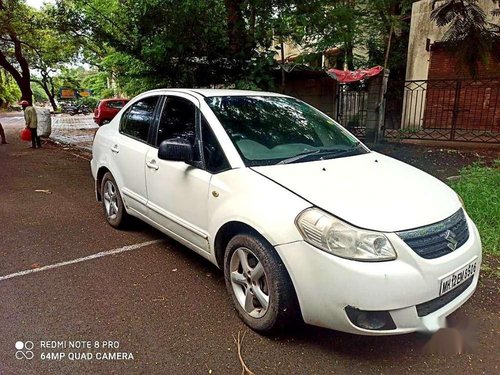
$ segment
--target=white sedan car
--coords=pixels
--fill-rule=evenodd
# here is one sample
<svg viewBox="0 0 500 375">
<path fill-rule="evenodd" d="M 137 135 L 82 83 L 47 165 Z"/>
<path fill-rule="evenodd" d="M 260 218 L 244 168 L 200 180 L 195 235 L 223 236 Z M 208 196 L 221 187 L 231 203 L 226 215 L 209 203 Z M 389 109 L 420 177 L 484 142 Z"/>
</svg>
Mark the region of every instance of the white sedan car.
<svg viewBox="0 0 500 375">
<path fill-rule="evenodd" d="M 95 135 L 91 165 L 98 200 L 102 202 L 106 219 L 114 227 L 122 227 L 132 215 L 162 231 L 223 269 L 227 287 L 239 315 L 248 326 L 259 332 L 279 330 L 301 320 L 310 324 L 353 333 L 371 335 L 399 334 L 417 331 L 432 332 L 446 325 L 446 317 L 471 297 L 477 285 L 481 260 L 481 243 L 477 229 L 465 211 L 457 194 L 441 181 L 415 168 L 370 150 L 333 120 L 312 107 L 292 97 L 271 93 L 232 90 L 164 89 L 144 93 L 131 100 L 109 124 L 100 128 Z"/>
</svg>

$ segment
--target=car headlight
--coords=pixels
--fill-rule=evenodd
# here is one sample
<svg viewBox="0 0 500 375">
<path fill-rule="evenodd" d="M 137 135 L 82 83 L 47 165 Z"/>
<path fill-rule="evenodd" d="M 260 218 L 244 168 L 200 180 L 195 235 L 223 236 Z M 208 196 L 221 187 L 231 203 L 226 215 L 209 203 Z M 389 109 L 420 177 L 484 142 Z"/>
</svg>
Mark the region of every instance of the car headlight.
<svg viewBox="0 0 500 375">
<path fill-rule="evenodd" d="M 396 253 L 388 239 L 384 234 L 372 231 L 356 228 L 316 208 L 304 210 L 297 218 L 296 224 L 305 241 L 318 248 L 334 255 L 349 259 L 363 261 L 386 261 L 396 259 Z"/>
</svg>

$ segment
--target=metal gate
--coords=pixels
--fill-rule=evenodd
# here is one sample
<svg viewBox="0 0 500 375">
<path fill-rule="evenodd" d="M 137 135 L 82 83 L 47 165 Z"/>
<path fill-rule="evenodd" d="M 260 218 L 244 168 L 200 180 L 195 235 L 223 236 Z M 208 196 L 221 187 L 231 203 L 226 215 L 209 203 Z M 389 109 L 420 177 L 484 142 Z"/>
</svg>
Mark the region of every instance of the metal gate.
<svg viewBox="0 0 500 375">
<path fill-rule="evenodd" d="M 389 82 L 386 98 L 386 105 L 384 137 L 389 138 L 396 138 L 496 143 L 500 143 L 500 78 L 496 79 L 468 80 L 441 80 L 397 81 Z"/>
<path fill-rule="evenodd" d="M 339 84 L 338 87 L 336 99 L 336 120 L 357 137 L 362 138 L 365 136 L 367 118 L 368 96 L 368 89 L 365 82 L 354 82 L 356 83 L 343 84 Z"/>
</svg>

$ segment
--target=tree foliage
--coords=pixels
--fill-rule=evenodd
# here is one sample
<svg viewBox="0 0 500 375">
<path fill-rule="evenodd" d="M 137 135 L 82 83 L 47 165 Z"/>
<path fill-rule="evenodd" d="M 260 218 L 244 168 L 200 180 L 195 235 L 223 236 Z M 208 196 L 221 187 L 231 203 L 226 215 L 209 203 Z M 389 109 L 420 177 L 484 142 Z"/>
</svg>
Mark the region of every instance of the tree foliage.
<svg viewBox="0 0 500 375">
<path fill-rule="evenodd" d="M 21 93 L 17 84 L 11 77 L 4 69 L 0 68 L 0 107 L 14 103 L 19 99 Z"/>
<path fill-rule="evenodd" d="M 51 6 L 49 5 L 40 12 L 36 12 L 37 32 L 29 36 L 33 39 L 30 43 L 31 48 L 28 49 L 30 63 L 31 69 L 35 70 L 35 74 L 31 78 L 32 82 L 37 82 L 44 91 L 50 102 L 54 110 L 58 109 L 55 100 L 58 89 L 54 78 L 65 65 L 76 62 L 77 57 L 84 46 L 78 40 L 58 31 L 51 17 Z"/>
<path fill-rule="evenodd" d="M 132 96 L 145 90 L 162 87 L 206 87 L 233 86 L 241 88 L 271 89 L 280 64 L 282 43 L 298 43 L 307 51 L 295 63 L 309 63 L 319 69 L 323 69 L 321 57 L 325 55 L 330 66 L 353 69 L 370 65 L 383 65 L 390 69 L 393 78 L 404 79 L 412 0 L 309 0 L 305 1 L 259 0 L 56 0 L 54 5 L 46 5 L 39 11 L 27 6 L 23 0 L 0 0 L 0 63 L 19 85 L 23 97 L 31 97 L 29 81 L 36 81 L 56 107 L 54 97 L 61 86 L 68 85 L 72 88 L 90 88 L 99 97 L 122 95 Z M 471 40 L 470 48 L 460 48 L 465 57 L 477 63 L 490 43 L 483 25 L 484 18 L 474 1 L 447 0 L 441 3 L 432 15 L 439 24 L 451 26 L 446 36 L 448 41 Z M 86 72 L 73 68 L 84 62 Z"/>
</svg>

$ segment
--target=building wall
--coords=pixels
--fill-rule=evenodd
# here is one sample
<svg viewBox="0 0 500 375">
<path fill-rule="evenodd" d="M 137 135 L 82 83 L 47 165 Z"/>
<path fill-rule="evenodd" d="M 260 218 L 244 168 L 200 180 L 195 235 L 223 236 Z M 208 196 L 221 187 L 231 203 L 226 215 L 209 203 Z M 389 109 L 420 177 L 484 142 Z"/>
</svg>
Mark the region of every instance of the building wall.
<svg viewBox="0 0 500 375">
<path fill-rule="evenodd" d="M 466 67 L 457 66 L 454 56 L 442 46 L 438 44 L 434 44 L 431 49 L 431 55 L 429 68 L 428 79 L 436 81 L 429 82 L 427 89 L 426 106 L 423 128 L 444 128 L 471 129 L 485 131 L 500 131 L 500 63 L 498 54 L 490 57 L 487 65 L 479 63 L 478 75 L 474 81 Z M 494 50 L 500 51 L 500 44 Z"/>
<path fill-rule="evenodd" d="M 290 40 L 288 40 L 283 43 L 283 48 L 285 61 L 286 61 L 291 58 L 295 58 L 305 53 L 310 53 L 311 51 L 305 49 Z M 274 57 L 276 61 L 281 62 L 281 50 L 277 49 L 276 48 L 276 53 Z M 281 47 L 281 44 L 276 40 L 274 44 L 274 47 Z"/>
<path fill-rule="evenodd" d="M 434 44 L 431 48 L 430 55 L 428 73 L 428 79 L 431 80 L 456 79 L 470 79 L 472 78 L 467 68 L 458 66 L 452 53 L 451 53 L 442 46 L 438 44 Z M 498 78 L 500 75 L 500 54 L 498 53 L 495 55 L 490 56 L 488 64 L 479 63 L 477 79 L 481 79 Z M 500 43 L 494 47 L 495 51 L 500 52 Z"/>
<path fill-rule="evenodd" d="M 401 128 L 449 128 L 453 127 L 485 129 L 497 126 L 498 120 L 497 112 L 494 108 L 498 100 L 498 79 L 489 83 L 484 81 L 481 85 L 465 85 L 456 89 L 456 82 L 421 82 L 428 80 L 464 79 L 471 78 L 467 70 L 459 68 L 452 54 L 445 50 L 440 42 L 449 26 L 439 27 L 430 19 L 433 0 L 421 0 L 413 4 L 408 49 L 406 80 L 419 82 L 407 82 L 403 94 L 403 112 Z M 494 78 L 499 76 L 500 72 L 498 61 L 492 57 L 490 66 L 480 66 L 479 73 L 479 78 Z M 478 5 L 484 10 L 488 17 L 488 21 L 498 23 L 500 19 L 492 17 L 491 11 L 499 6 L 490 0 L 479 0 Z"/>
<path fill-rule="evenodd" d="M 421 0 L 413 4 L 412 9 L 407 61 L 406 80 L 424 80 L 428 79 L 429 65 L 431 52 L 427 46 L 427 39 L 429 39 L 431 44 L 442 39 L 448 26 L 442 27 L 438 27 L 430 18 L 433 0 Z M 478 5 L 484 10 L 488 17 L 489 22 L 499 23 L 499 17 L 494 19 L 491 15 L 491 11 L 499 6 L 490 0 L 479 0 Z"/>
</svg>

